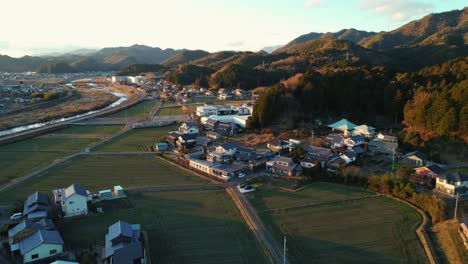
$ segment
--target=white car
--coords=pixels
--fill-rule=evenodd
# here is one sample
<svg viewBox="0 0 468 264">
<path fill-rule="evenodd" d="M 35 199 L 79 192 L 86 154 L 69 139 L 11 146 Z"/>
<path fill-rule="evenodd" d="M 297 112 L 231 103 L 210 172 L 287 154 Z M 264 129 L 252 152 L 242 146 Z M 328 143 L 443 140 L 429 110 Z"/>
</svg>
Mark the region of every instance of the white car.
<svg viewBox="0 0 468 264">
<path fill-rule="evenodd" d="M 246 186 L 242 188 L 240 185 L 238 188 L 241 193 L 247 193 L 255 191 L 255 188 L 254 188 L 249 185 Z"/>
<path fill-rule="evenodd" d="M 15 214 L 11 215 L 10 220 L 17 220 L 21 219 L 23 215 L 22 214 L 21 212 L 17 213 L 13 213 Z"/>
<path fill-rule="evenodd" d="M 238 177 L 241 178 L 245 177 L 246 175 L 243 173 L 239 173 Z"/>
</svg>

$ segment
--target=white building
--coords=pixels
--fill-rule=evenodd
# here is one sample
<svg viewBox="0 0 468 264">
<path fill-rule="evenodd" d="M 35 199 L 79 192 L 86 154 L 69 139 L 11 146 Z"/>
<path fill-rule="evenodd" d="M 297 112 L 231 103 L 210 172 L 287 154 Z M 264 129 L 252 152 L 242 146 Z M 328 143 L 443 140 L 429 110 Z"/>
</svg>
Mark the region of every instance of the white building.
<svg viewBox="0 0 468 264">
<path fill-rule="evenodd" d="M 88 200 L 88 193 L 86 189 L 82 186 L 77 184 L 73 184 L 64 190 L 62 197 L 61 204 L 62 210 L 65 217 L 68 217 L 80 215 L 86 215 L 88 212 L 87 202 Z"/>
<path fill-rule="evenodd" d="M 145 78 L 144 76 L 112 76 L 111 78 L 111 82 L 114 83 L 119 83 L 123 82 L 133 84 L 140 84 L 144 82 Z"/>
</svg>

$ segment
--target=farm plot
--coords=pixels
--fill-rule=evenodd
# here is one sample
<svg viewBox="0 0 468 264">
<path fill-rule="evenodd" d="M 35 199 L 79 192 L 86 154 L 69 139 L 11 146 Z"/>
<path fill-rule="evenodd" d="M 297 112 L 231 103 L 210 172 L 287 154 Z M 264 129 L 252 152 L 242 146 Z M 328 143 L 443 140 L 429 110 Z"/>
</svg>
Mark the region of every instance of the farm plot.
<svg viewBox="0 0 468 264">
<path fill-rule="evenodd" d="M 104 237 L 109 225 L 119 220 L 140 224 L 143 230 L 147 233 L 150 250 L 149 254 L 153 263 L 266 263 L 264 256 L 253 235 L 248 229 L 239 212 L 224 190 L 214 191 L 182 191 L 129 194 L 126 200 L 116 201 L 110 201 L 105 204 L 96 204 L 104 209 L 104 213 L 83 218 L 67 221 L 59 227 L 65 242 L 74 249 L 83 249 L 94 243 L 101 247 L 104 243 Z"/>
<path fill-rule="evenodd" d="M 182 115 L 184 114 L 180 106 L 176 106 L 174 107 L 167 107 L 161 108 L 157 111 L 156 115 L 159 116 L 165 116 L 178 115 Z"/>
<path fill-rule="evenodd" d="M 156 105 L 156 101 L 150 100 L 146 100 L 133 106 L 129 108 L 110 115 L 105 117 L 111 118 L 140 117 L 146 117 Z"/>
<path fill-rule="evenodd" d="M 90 190 L 94 192 L 100 190 L 110 188 L 115 185 L 121 185 L 125 188 L 170 185 L 180 185 L 208 183 L 208 181 L 190 174 L 152 156 L 130 155 L 80 155 L 43 173 L 33 178 L 27 180 L 15 186 L 0 193 L 0 199 L 1 203 L 7 203 L 12 201 L 23 200 L 30 194 L 35 191 L 41 191 L 50 194 L 51 190 L 60 187 L 66 187 L 74 183 L 82 184 Z"/>
<path fill-rule="evenodd" d="M 427 263 L 427 258 L 415 231 L 422 220 L 420 215 L 411 208 L 406 205 L 382 196 L 376 196 L 363 190 L 345 186 L 325 183 L 319 183 L 304 190 L 294 193 L 276 189 L 261 191 L 249 197 L 265 224 L 280 244 L 285 233 L 288 239 L 288 256 L 291 263 Z"/>
<path fill-rule="evenodd" d="M 177 129 L 178 125 L 171 125 L 167 126 L 154 128 L 146 128 L 134 129 L 124 134 L 120 135 L 105 143 L 92 149 L 93 151 L 102 152 L 139 151 L 146 151 L 146 146 L 155 144 L 159 140 L 167 135 L 167 132 Z"/>
<path fill-rule="evenodd" d="M 62 129 L 40 136 L 0 146 L 0 184 L 8 182 L 13 179 L 23 176 L 69 154 L 77 151 L 105 137 L 118 131 L 122 127 L 118 126 L 73 126 L 68 128 Z"/>
</svg>

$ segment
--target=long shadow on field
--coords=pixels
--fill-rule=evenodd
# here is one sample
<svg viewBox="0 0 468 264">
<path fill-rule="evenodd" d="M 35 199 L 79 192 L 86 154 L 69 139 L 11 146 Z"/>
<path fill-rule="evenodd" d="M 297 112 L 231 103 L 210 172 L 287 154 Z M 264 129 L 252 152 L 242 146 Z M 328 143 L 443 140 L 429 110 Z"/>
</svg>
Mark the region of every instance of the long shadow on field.
<svg viewBox="0 0 468 264">
<path fill-rule="evenodd" d="M 222 190 L 218 191 L 199 191 L 165 192 L 138 194 L 130 194 L 127 202 L 122 203 L 122 206 L 104 206 L 104 213 L 63 222 L 59 227 L 67 247 L 74 249 L 88 248 L 91 244 L 103 245 L 105 234 L 109 225 L 119 220 L 141 224 L 143 230 L 147 232 L 149 239 L 151 259 L 153 263 L 264 263 L 265 259 L 254 238 L 234 205 Z"/>
</svg>

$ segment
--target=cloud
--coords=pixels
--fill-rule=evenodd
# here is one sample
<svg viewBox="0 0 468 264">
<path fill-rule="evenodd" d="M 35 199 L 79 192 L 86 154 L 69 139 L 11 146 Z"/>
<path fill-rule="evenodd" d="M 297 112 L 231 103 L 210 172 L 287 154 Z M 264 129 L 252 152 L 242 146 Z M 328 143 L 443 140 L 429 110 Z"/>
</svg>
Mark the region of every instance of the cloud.
<svg viewBox="0 0 468 264">
<path fill-rule="evenodd" d="M 243 41 L 234 41 L 236 42 L 231 42 L 227 44 L 228 46 L 233 47 L 239 47 L 244 46 L 245 42 Z"/>
<path fill-rule="evenodd" d="M 326 4 L 328 0 L 304 0 L 304 7 L 307 8 L 322 7 Z"/>
<path fill-rule="evenodd" d="M 402 21 L 407 20 L 414 16 L 422 14 L 426 14 L 432 11 L 434 7 L 432 3 L 425 2 L 420 0 L 361 0 L 357 5 L 358 8 L 362 10 L 372 10 L 375 14 L 387 16 L 390 20 L 395 21 Z"/>
</svg>

